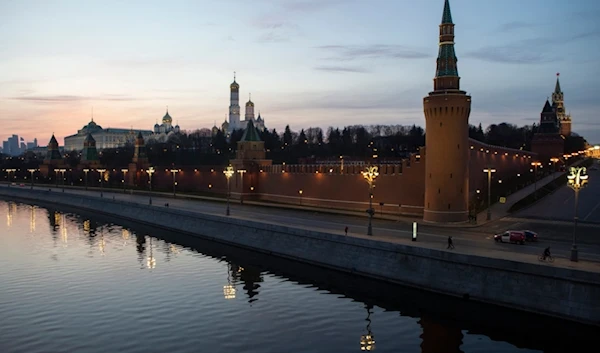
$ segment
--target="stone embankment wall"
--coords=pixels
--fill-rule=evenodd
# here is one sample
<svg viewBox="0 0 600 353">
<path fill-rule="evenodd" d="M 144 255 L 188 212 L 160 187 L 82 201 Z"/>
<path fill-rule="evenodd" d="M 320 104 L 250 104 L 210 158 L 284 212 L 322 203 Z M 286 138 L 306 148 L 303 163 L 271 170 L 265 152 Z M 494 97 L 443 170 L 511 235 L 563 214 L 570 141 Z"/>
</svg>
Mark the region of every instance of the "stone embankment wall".
<svg viewBox="0 0 600 353">
<path fill-rule="evenodd" d="M 351 237 L 219 216 L 200 214 L 154 206 L 53 192 L 1 187 L 0 194 L 12 199 L 73 207 L 80 209 L 159 226 L 168 224 L 170 229 L 201 237 L 299 261 L 364 276 L 489 303 L 600 326 L 600 277 L 597 273 L 469 255 L 360 238 Z"/>
</svg>

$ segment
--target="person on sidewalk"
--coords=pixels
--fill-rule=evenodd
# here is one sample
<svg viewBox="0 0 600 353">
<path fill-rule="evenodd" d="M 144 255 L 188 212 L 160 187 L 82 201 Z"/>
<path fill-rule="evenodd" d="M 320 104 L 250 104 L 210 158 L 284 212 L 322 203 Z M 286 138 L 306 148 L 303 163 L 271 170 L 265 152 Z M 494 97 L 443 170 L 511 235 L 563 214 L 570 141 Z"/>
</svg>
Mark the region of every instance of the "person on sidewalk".
<svg viewBox="0 0 600 353">
<path fill-rule="evenodd" d="M 454 249 L 453 240 L 452 241 L 452 236 L 449 236 L 448 239 L 448 244 L 447 249 Z"/>
<path fill-rule="evenodd" d="M 345 229 L 345 234 L 347 237 L 348 233 L 348 226 L 346 226 Z"/>
</svg>

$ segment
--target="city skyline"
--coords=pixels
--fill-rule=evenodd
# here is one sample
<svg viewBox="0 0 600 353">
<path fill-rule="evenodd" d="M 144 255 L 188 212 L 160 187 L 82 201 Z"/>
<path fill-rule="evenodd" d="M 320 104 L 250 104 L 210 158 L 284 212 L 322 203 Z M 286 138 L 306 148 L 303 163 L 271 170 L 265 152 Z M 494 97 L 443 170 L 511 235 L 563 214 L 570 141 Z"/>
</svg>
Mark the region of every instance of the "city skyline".
<svg viewBox="0 0 600 353">
<path fill-rule="evenodd" d="M 432 89 L 442 0 L 428 0 L 415 4 L 404 1 L 315 1 L 264 1 L 247 2 L 239 1 L 200 4 L 145 2 L 112 3 L 88 2 L 84 6 L 73 1 L 47 2 L 28 1 L 0 4 L 6 28 L 0 36 L 0 43 L 6 49 L 0 56 L 0 66 L 5 76 L 0 82 L 0 111 L 7 136 L 14 133 L 45 145 L 53 132 L 60 143 L 90 121 L 93 106 L 95 121 L 104 127 L 150 129 L 164 114 L 167 105 L 174 122 L 186 131 L 222 125 L 228 111 L 230 85 L 235 70 L 240 88 L 240 105 L 245 104 L 250 93 L 268 128 L 281 132 L 286 124 L 296 131 L 310 127 L 382 124 L 425 125 L 421 100 Z M 595 60 L 600 49 L 588 45 L 600 32 L 596 19 L 600 14 L 599 4 L 578 1 L 568 5 L 558 1 L 511 1 L 484 3 L 461 0 L 450 0 L 456 30 L 456 47 L 461 85 L 473 98 L 471 125 L 507 122 L 521 126 L 537 122 L 546 98 L 550 96 L 556 80 L 555 73 L 560 71 L 566 109 L 573 115 L 573 130 L 592 142 L 600 141 L 600 124 L 593 118 L 600 105 L 596 102 L 594 76 L 600 72 Z M 51 10 L 53 23 L 43 20 Z"/>
</svg>

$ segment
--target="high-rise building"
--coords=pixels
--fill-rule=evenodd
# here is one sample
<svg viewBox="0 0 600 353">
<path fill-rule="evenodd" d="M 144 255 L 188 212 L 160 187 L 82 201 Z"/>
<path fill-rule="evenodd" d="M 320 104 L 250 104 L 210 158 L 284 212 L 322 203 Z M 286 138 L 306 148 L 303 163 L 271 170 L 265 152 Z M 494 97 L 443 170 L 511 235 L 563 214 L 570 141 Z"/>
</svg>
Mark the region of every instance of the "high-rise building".
<svg viewBox="0 0 600 353">
<path fill-rule="evenodd" d="M 424 112 L 426 121 L 425 182 L 424 220 L 431 222 L 462 222 L 468 220 L 469 180 L 469 151 L 468 136 L 469 118 L 471 107 L 471 97 L 467 95 L 465 91 L 460 90 L 460 79 L 457 68 L 457 60 L 454 47 L 454 25 L 451 14 L 449 1 L 445 0 L 442 19 L 439 29 L 439 52 L 437 60 L 437 68 L 434 80 L 434 90 L 424 97 Z"/>
</svg>

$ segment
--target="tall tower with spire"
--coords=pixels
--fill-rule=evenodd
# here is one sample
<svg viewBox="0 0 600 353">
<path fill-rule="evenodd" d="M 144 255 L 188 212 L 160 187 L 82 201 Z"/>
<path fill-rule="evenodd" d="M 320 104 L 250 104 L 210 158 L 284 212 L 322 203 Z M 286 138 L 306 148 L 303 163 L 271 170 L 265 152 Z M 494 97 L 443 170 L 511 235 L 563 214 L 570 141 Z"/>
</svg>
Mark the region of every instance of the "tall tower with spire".
<svg viewBox="0 0 600 353">
<path fill-rule="evenodd" d="M 255 120 L 254 109 L 254 104 L 251 100 L 251 96 L 250 95 L 249 100 L 246 104 L 245 109 L 245 120 L 248 121 L 252 120 L 253 121 Z"/>
<path fill-rule="evenodd" d="M 229 129 L 232 130 L 239 128 L 240 124 L 240 117 L 239 94 L 239 85 L 236 81 L 236 75 L 234 71 L 234 80 L 230 86 L 230 95 L 229 118 Z"/>
<path fill-rule="evenodd" d="M 570 115 L 566 114 L 564 103 L 564 95 L 561 89 L 560 83 L 559 79 L 560 73 L 556 73 L 557 78 L 554 92 L 552 94 L 552 106 L 556 113 L 557 118 L 560 124 L 560 134 L 564 136 L 569 136 L 571 133 L 571 119 Z"/>
<path fill-rule="evenodd" d="M 439 52 L 437 60 L 437 68 L 434 80 L 434 90 L 424 97 L 424 113 L 426 121 L 425 176 L 424 220 L 431 222 L 462 222 L 468 220 L 469 180 L 469 162 L 468 123 L 471 107 L 471 97 L 464 91 L 460 90 L 460 79 L 457 68 L 457 59 L 454 48 L 454 25 L 451 14 L 449 1 L 445 0 L 442 19 L 439 29 Z"/>
</svg>

